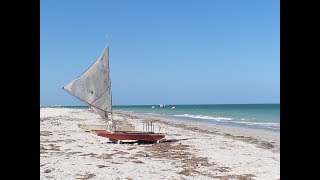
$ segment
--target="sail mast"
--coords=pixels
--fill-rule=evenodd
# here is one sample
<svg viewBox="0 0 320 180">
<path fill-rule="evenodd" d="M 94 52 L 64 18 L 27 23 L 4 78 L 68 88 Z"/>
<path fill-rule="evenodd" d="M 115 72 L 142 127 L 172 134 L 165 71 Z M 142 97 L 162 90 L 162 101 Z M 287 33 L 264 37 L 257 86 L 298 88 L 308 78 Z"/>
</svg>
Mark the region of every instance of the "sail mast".
<svg viewBox="0 0 320 180">
<path fill-rule="evenodd" d="M 108 57 L 108 65 L 109 73 L 108 75 L 110 83 L 109 85 L 110 91 L 110 102 L 111 100 L 110 105 L 111 121 L 111 127 L 112 125 L 111 129 L 112 128 L 114 127 L 115 129 L 113 119 L 112 103 L 112 92 L 111 83 L 112 85 L 110 74 L 110 64 L 109 53 L 110 47 L 109 49 L 108 38 L 108 34 L 106 34 L 106 43 L 108 50 L 107 59 Z"/>
<path fill-rule="evenodd" d="M 109 86 L 110 90 L 110 102 L 111 100 L 110 105 L 111 105 L 110 107 L 111 115 L 112 113 L 112 90 L 111 86 L 112 82 L 111 84 L 110 69 L 110 64 L 109 53 L 110 47 L 109 49 L 108 38 L 108 34 L 106 34 L 106 45 L 108 49 L 107 57 L 108 59 L 108 71 L 109 69 L 108 77 L 110 82 Z M 113 117 L 112 120 L 113 122 Z"/>
</svg>

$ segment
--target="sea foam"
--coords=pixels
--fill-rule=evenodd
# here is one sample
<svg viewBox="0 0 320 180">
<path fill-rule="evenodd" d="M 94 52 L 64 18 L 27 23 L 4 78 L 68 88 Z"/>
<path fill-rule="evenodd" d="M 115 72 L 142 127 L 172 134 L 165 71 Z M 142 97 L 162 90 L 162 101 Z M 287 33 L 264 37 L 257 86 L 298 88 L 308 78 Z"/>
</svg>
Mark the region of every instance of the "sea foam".
<svg viewBox="0 0 320 180">
<path fill-rule="evenodd" d="M 198 115 L 182 114 L 180 115 L 175 115 L 173 116 L 182 117 L 186 117 L 198 119 L 205 119 L 212 120 L 223 121 L 227 121 L 232 120 L 235 118 L 221 117 L 210 116 Z"/>
</svg>

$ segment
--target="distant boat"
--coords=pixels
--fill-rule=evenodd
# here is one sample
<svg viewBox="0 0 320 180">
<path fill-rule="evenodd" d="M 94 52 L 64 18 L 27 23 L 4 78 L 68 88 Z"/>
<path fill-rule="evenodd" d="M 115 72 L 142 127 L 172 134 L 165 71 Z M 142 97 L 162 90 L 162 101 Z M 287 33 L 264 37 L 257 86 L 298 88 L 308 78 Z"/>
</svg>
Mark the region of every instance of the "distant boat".
<svg viewBox="0 0 320 180">
<path fill-rule="evenodd" d="M 151 108 L 154 109 L 156 107 L 152 106 Z"/>
<path fill-rule="evenodd" d="M 166 106 L 161 104 L 160 103 L 160 108 L 164 108 Z"/>
<path fill-rule="evenodd" d="M 170 109 L 174 109 L 173 110 L 177 107 L 173 107 Z"/>
</svg>

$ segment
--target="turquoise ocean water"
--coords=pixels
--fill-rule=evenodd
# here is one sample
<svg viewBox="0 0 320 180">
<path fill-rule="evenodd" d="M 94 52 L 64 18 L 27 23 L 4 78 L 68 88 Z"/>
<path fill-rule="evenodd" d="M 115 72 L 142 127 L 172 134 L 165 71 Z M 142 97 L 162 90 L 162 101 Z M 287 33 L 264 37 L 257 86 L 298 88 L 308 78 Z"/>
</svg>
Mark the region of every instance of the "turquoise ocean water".
<svg viewBox="0 0 320 180">
<path fill-rule="evenodd" d="M 280 130 L 280 104 L 221 104 L 217 105 L 166 105 L 166 107 L 162 108 L 158 105 L 143 105 L 113 106 L 113 110 L 119 111 L 123 111 L 142 114 L 174 119 L 180 121 L 189 121 L 206 123 L 209 125 L 221 125 L 242 127 L 267 130 L 279 132 Z M 77 107 L 80 108 L 88 108 L 87 106 Z M 176 109 L 172 109 L 173 106 Z"/>
</svg>

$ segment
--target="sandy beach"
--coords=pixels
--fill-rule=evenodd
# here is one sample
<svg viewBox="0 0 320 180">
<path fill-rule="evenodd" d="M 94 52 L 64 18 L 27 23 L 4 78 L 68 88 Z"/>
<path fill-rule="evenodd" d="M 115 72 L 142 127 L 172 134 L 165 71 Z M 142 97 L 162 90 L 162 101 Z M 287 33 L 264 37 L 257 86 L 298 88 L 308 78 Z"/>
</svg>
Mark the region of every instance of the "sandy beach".
<svg viewBox="0 0 320 180">
<path fill-rule="evenodd" d="M 121 124 L 128 124 L 141 131 L 145 121 L 152 121 L 155 126 L 155 132 L 159 131 L 166 134 L 165 141 L 158 144 L 140 144 L 129 142 L 121 144 L 112 143 L 106 138 L 98 136 L 79 127 L 80 124 L 89 125 L 106 125 L 100 116 L 88 109 L 54 108 L 40 108 L 40 179 L 157 179 L 252 179 L 275 180 L 280 178 L 280 133 L 259 130 L 219 126 L 210 126 L 203 124 L 190 124 L 175 120 L 118 112 L 114 112 L 114 120 Z"/>
</svg>

